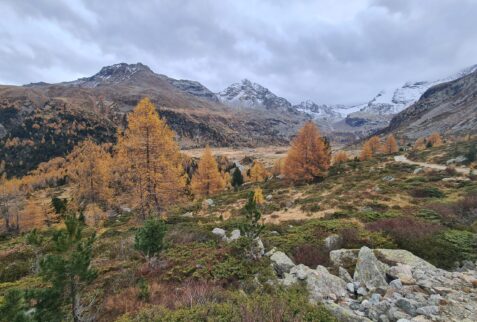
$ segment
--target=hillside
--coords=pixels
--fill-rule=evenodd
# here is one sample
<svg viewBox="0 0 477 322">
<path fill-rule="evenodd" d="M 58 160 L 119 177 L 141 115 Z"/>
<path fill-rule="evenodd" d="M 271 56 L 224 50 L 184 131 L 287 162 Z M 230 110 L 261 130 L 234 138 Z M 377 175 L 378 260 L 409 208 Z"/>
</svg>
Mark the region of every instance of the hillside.
<svg viewBox="0 0 477 322">
<path fill-rule="evenodd" d="M 217 97 L 209 90 L 198 82 L 174 79 L 154 73 L 150 68 L 142 64 L 126 64 L 122 63 L 102 68 L 96 75 L 74 81 L 55 84 L 35 83 L 24 86 L 0 86 L 0 154 L 5 155 L 8 175 L 24 174 L 40 163 L 69 152 L 75 144 L 90 136 L 99 142 L 114 142 L 116 129 L 123 126 L 127 115 L 142 97 L 148 97 L 158 106 L 160 113 L 179 136 L 182 147 L 199 147 L 208 144 L 219 146 L 257 146 L 267 144 L 286 144 L 290 136 L 305 119 L 301 116 L 286 114 L 264 114 L 254 110 L 237 111 L 219 103 Z"/>
<path fill-rule="evenodd" d="M 436 85 L 427 90 L 416 103 L 394 116 L 389 125 L 382 133 L 388 133 L 392 132 L 409 139 L 414 139 L 428 135 L 433 132 L 438 132 L 445 135 L 462 135 L 475 133 L 477 130 L 477 70 L 473 73 L 452 81 Z"/>
</svg>

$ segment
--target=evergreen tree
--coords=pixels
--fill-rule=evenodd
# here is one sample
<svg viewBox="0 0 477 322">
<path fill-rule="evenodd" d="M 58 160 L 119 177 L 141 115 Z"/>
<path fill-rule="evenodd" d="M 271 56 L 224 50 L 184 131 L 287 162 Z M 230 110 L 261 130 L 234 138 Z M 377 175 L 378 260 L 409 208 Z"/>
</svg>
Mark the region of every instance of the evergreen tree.
<svg viewBox="0 0 477 322">
<path fill-rule="evenodd" d="M 160 253 L 164 246 L 163 240 L 166 232 L 166 226 L 164 221 L 154 218 L 150 218 L 144 222 L 143 227 L 139 228 L 135 236 L 135 248 L 141 252 L 142 252 L 145 257 L 149 259 L 155 256 Z"/>
<path fill-rule="evenodd" d="M 255 196 L 255 192 L 253 191 L 249 193 L 247 202 L 243 208 L 245 215 L 245 222 L 239 226 L 242 235 L 253 240 L 258 237 L 264 228 L 264 225 L 260 224 L 261 214 L 260 210 L 257 203 Z"/>
<path fill-rule="evenodd" d="M 313 122 L 307 122 L 299 132 L 292 142 L 292 144 L 285 160 L 284 173 L 287 178 L 294 181 L 313 181 L 324 176 L 330 165 L 331 160 L 329 150 L 321 137 L 318 129 Z"/>
<path fill-rule="evenodd" d="M 198 167 L 192 178 L 191 185 L 192 190 L 196 195 L 201 196 L 207 196 L 211 195 L 220 191 L 225 188 L 225 183 L 223 178 L 220 172 L 216 161 L 212 154 L 211 149 L 207 146 L 204 151 L 199 162 Z"/>
<path fill-rule="evenodd" d="M 92 249 L 95 238 L 94 234 L 87 238 L 83 233 L 84 223 L 73 214 L 66 217 L 65 221 L 66 228 L 56 232 L 53 238 L 54 248 L 54 252 L 45 256 L 40 263 L 40 275 L 49 286 L 45 288 L 31 290 L 28 295 L 35 300 L 34 320 L 39 321 L 52 322 L 68 320 L 70 318 L 76 322 L 83 320 L 89 308 L 82 305 L 81 300 L 81 291 L 96 278 L 96 271 L 91 267 Z"/>
<path fill-rule="evenodd" d="M 27 312 L 30 308 L 26 300 L 24 291 L 17 289 L 10 289 L 5 295 L 0 305 L 0 322 L 32 322 L 34 321 L 30 315 Z"/>
<path fill-rule="evenodd" d="M 239 168 L 235 168 L 234 173 L 233 171 L 232 181 L 232 185 L 234 188 L 238 188 L 239 187 L 244 183 L 244 179 L 242 174 Z"/>
</svg>

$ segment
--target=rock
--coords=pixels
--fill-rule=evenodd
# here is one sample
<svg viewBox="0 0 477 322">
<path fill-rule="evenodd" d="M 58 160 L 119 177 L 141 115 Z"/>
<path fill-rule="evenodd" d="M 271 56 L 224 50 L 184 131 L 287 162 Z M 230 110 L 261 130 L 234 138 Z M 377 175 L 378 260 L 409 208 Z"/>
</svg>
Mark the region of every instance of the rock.
<svg viewBox="0 0 477 322">
<path fill-rule="evenodd" d="M 372 250 L 365 246 L 364 246 L 359 250 L 358 258 L 354 274 L 354 280 L 359 282 L 366 286 L 369 289 L 382 288 L 386 288 L 388 285 L 386 281 L 385 274 L 387 266 L 379 261 L 377 259 Z"/>
<path fill-rule="evenodd" d="M 357 315 L 357 314 L 348 308 L 339 305 L 334 303 L 324 303 L 325 308 L 335 317 L 336 317 L 338 321 L 343 322 L 371 322 L 371 320 L 365 317 Z"/>
<path fill-rule="evenodd" d="M 239 229 L 235 229 L 231 232 L 230 237 L 224 237 L 227 242 L 231 242 L 237 240 L 241 237 L 241 234 Z"/>
<path fill-rule="evenodd" d="M 410 320 L 412 322 L 430 322 L 432 321 L 426 318 L 426 317 L 422 315 L 419 315 L 415 317 Z"/>
<path fill-rule="evenodd" d="M 359 250 L 355 249 L 342 249 L 338 250 L 334 250 L 330 252 L 329 256 L 333 266 L 338 267 L 343 267 L 346 269 L 353 269 L 356 264 Z"/>
<path fill-rule="evenodd" d="M 261 257 L 262 256 L 265 254 L 265 249 L 264 245 L 262 241 L 258 236 L 255 241 L 256 241 L 256 245 L 258 249 L 258 251 Z"/>
<path fill-rule="evenodd" d="M 409 285 L 417 283 L 416 282 L 412 275 L 411 266 L 404 264 L 398 263 L 398 265 L 396 266 L 392 266 L 392 267 L 388 269 L 387 273 L 391 278 L 396 279 L 400 279 L 401 283 L 405 285 Z"/>
<path fill-rule="evenodd" d="M 413 174 L 418 174 L 423 172 L 423 168 L 416 168 L 413 172 Z"/>
<path fill-rule="evenodd" d="M 188 218 L 193 218 L 193 214 L 192 212 L 188 212 L 183 214 L 182 213 L 181 217 Z"/>
<path fill-rule="evenodd" d="M 354 285 L 353 283 L 348 283 L 347 282 L 346 287 L 349 292 L 354 294 L 355 290 Z"/>
<path fill-rule="evenodd" d="M 280 251 L 276 251 L 271 255 L 270 259 L 272 262 L 273 266 L 275 270 L 279 276 L 283 276 L 285 272 L 286 273 L 289 273 L 290 269 L 294 267 L 295 265 L 291 259 L 284 253 Z"/>
<path fill-rule="evenodd" d="M 284 273 L 283 278 L 278 281 L 283 285 L 288 287 L 298 282 L 298 279 L 294 276 L 293 275 L 288 273 Z"/>
<path fill-rule="evenodd" d="M 286 208 L 290 208 L 293 207 L 294 203 L 292 200 L 289 200 L 288 202 L 287 200 L 285 204 Z"/>
<path fill-rule="evenodd" d="M 303 264 L 299 264 L 290 269 L 290 273 L 300 280 L 305 280 L 307 276 L 312 270 L 307 266 Z"/>
<path fill-rule="evenodd" d="M 215 228 L 212 230 L 212 234 L 216 235 L 223 238 L 224 236 L 225 238 L 226 233 L 224 229 L 219 228 Z"/>
<path fill-rule="evenodd" d="M 395 180 L 396 179 L 392 176 L 386 175 L 388 176 L 384 176 L 382 179 L 382 180 L 387 182 L 391 182 Z"/>
<path fill-rule="evenodd" d="M 265 253 L 265 256 L 269 257 L 273 255 L 277 250 L 276 247 L 273 247 L 271 250 Z"/>
<path fill-rule="evenodd" d="M 400 319 L 396 321 L 398 322 L 412 322 L 408 319 L 404 318 L 400 318 Z"/>
<path fill-rule="evenodd" d="M 423 315 L 425 316 L 430 317 L 433 315 L 438 315 L 439 311 L 439 307 L 434 305 L 429 305 L 431 306 L 426 306 L 418 308 L 416 311 L 417 314 Z"/>
<path fill-rule="evenodd" d="M 339 277 L 343 279 L 345 281 L 352 284 L 353 280 L 351 276 L 345 268 L 341 267 L 339 267 Z"/>
<path fill-rule="evenodd" d="M 266 196 L 266 200 L 269 201 L 271 201 L 273 197 L 272 196 L 271 194 L 270 194 Z"/>
<path fill-rule="evenodd" d="M 367 295 L 367 291 L 366 288 L 362 287 L 359 287 L 356 292 L 358 295 L 365 296 Z"/>
<path fill-rule="evenodd" d="M 342 239 L 341 236 L 334 234 L 325 238 L 324 241 L 325 248 L 329 251 L 336 250 L 340 248 L 342 243 Z"/>
<path fill-rule="evenodd" d="M 209 207 L 213 207 L 214 205 L 214 201 L 211 199 L 205 199 L 202 203 L 202 207 L 206 209 Z"/>
<path fill-rule="evenodd" d="M 370 302 L 374 304 L 376 304 L 380 302 L 381 300 L 381 295 L 376 293 L 375 293 L 371 295 Z"/>
<path fill-rule="evenodd" d="M 400 279 L 394 279 L 396 280 L 392 280 L 389 284 L 390 287 L 396 289 L 401 289 L 403 287 L 402 283 Z"/>
<path fill-rule="evenodd" d="M 462 156 L 459 156 L 455 158 L 447 160 L 446 163 L 447 165 L 454 164 L 462 163 L 466 161 L 467 159 L 466 157 L 461 155 Z"/>
<path fill-rule="evenodd" d="M 395 304 L 398 307 L 402 310 L 409 315 L 413 316 L 416 315 L 416 302 L 412 300 L 405 298 L 401 298 L 397 300 Z"/>
<path fill-rule="evenodd" d="M 120 208 L 122 212 L 130 213 L 131 212 L 131 208 L 124 206 Z"/>
<path fill-rule="evenodd" d="M 394 266 L 399 263 L 404 264 L 410 266 L 412 270 L 419 268 L 427 270 L 435 270 L 436 267 L 424 260 L 414 255 L 410 252 L 405 250 L 397 249 L 375 249 L 374 253 L 379 260 L 384 263 Z"/>
<path fill-rule="evenodd" d="M 309 294 L 311 301 L 321 301 L 329 299 L 335 301 L 341 298 L 345 298 L 347 294 L 346 289 L 346 284 L 343 280 L 336 276 L 331 274 L 324 267 L 320 266 L 315 270 L 312 270 L 307 276 L 306 281 Z"/>
</svg>

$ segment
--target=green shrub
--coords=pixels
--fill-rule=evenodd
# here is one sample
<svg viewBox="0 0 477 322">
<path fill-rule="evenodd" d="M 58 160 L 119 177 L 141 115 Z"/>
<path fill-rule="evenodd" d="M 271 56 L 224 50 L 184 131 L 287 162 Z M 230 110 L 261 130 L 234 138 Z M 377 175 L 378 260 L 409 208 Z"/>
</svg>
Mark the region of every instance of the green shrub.
<svg viewBox="0 0 477 322">
<path fill-rule="evenodd" d="M 420 188 L 416 188 L 410 191 L 410 195 L 416 198 L 440 198 L 444 197 L 444 193 L 437 188 L 435 187 L 424 187 Z"/>
</svg>

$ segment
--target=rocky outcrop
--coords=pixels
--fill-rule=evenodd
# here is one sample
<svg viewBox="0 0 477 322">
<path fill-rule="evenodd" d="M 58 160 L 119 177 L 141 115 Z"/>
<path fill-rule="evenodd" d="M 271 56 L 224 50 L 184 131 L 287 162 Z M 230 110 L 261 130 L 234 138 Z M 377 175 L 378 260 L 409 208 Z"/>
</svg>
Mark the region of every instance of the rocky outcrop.
<svg viewBox="0 0 477 322">
<path fill-rule="evenodd" d="M 451 272 L 440 269 L 407 251 L 403 250 L 377 249 L 372 250 L 366 247 L 359 249 L 342 249 L 329 252 L 334 269 L 330 271 L 339 271 L 338 277 L 322 266 L 313 269 L 302 264 L 296 265 L 283 253 L 275 251 L 272 256 L 278 253 L 272 260 L 275 268 L 280 262 L 281 283 L 287 286 L 303 282 L 309 293 L 310 301 L 323 303 L 327 309 L 341 321 L 409 321 L 413 322 L 426 321 L 477 321 L 477 277 L 476 264 L 467 261 L 457 272 Z M 350 276 L 345 266 L 351 268 L 354 273 L 354 281 Z"/>
</svg>

